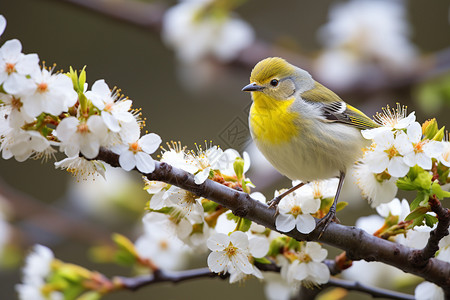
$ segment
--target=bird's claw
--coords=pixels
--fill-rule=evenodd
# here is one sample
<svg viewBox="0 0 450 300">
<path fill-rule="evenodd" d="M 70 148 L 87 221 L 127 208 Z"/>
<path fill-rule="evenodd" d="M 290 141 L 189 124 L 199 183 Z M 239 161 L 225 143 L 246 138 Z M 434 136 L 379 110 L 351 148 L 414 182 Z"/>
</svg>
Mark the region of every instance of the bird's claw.
<svg viewBox="0 0 450 300">
<path fill-rule="evenodd" d="M 278 205 L 282 198 L 278 197 L 276 197 L 274 198 L 267 203 L 268 204 L 268 208 L 271 209 L 275 208 L 275 212 L 274 217 L 278 215 L 279 214 L 279 210 Z"/>
<path fill-rule="evenodd" d="M 319 220 L 316 227 L 319 228 L 321 228 L 320 231 L 318 238 L 319 240 L 331 222 L 341 223 L 340 222 L 338 218 L 337 220 L 336 214 L 335 212 L 330 210 L 324 217 Z"/>
</svg>

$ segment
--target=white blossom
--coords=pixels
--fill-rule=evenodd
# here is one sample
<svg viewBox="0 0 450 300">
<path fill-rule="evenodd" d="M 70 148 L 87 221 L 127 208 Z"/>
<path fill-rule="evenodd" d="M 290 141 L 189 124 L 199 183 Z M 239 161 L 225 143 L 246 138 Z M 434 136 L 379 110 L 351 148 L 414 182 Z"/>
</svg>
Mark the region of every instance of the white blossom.
<svg viewBox="0 0 450 300">
<path fill-rule="evenodd" d="M 171 228 L 170 221 L 161 214 L 154 213 L 154 216 L 159 215 L 164 218 L 156 218 L 144 217 L 143 221 L 144 225 L 144 234 L 142 235 L 136 240 L 135 245 L 137 251 L 141 257 L 150 259 L 157 264 L 158 267 L 164 270 L 178 270 L 183 268 L 186 264 L 189 251 L 188 247 L 182 243 L 178 237 L 174 235 L 172 231 L 168 229 Z"/>
<path fill-rule="evenodd" d="M 153 160 L 150 155 L 157 150 L 161 142 L 161 138 L 157 134 L 151 133 L 143 136 L 138 140 L 127 145 L 122 144 L 114 146 L 112 149 L 115 153 L 119 154 L 119 164 L 124 170 L 129 171 L 136 167 L 140 172 L 147 174 L 153 172 L 155 168 L 155 164 Z"/>
<path fill-rule="evenodd" d="M 15 129 L 19 129 L 26 123 L 31 123 L 36 120 L 34 117 L 25 112 L 23 108 L 23 104 L 20 98 L 12 95 L 0 93 L 0 101 L 4 103 L 4 107 L 8 109 L 8 112 L 6 113 L 9 126 Z"/>
<path fill-rule="evenodd" d="M 260 258 L 267 254 L 269 245 L 266 239 L 260 238 L 253 238 L 249 240 L 247 235 L 244 232 L 236 231 L 228 235 L 221 233 L 217 233 L 211 236 L 207 241 L 208 248 L 212 251 L 208 257 L 208 266 L 214 273 L 227 273 L 234 274 L 238 273 L 259 275 L 259 273 L 249 260 L 249 256 Z"/>
<path fill-rule="evenodd" d="M 414 295 L 416 300 L 444 300 L 445 298 L 444 292 L 442 288 L 430 282 L 423 282 L 417 286 L 415 290 L 415 295 Z"/>
<path fill-rule="evenodd" d="M 449 141 L 446 141 L 442 142 L 443 147 L 442 152 L 438 159 L 444 166 L 449 167 L 450 167 L 450 143 Z"/>
<path fill-rule="evenodd" d="M 406 175 L 409 170 L 409 166 L 405 162 L 403 156 L 404 155 L 410 152 L 408 137 L 401 131 L 396 137 L 392 131 L 386 131 L 374 137 L 374 141 L 375 147 L 366 152 L 362 162 L 367 164 L 373 173 L 383 173 L 387 168 L 387 172 L 392 176 L 397 177 L 402 177 Z"/>
<path fill-rule="evenodd" d="M 315 213 L 320 207 L 321 202 L 320 199 L 314 198 L 313 195 L 302 195 L 301 190 L 303 187 L 289 194 L 282 199 L 278 205 L 279 213 L 276 219 L 275 225 L 277 230 L 284 232 L 288 232 L 296 228 L 300 232 L 306 234 L 314 230 L 316 224 L 314 218 L 310 215 Z M 279 191 L 280 195 L 283 191 Z M 274 195 L 277 196 L 278 192 Z"/>
<path fill-rule="evenodd" d="M 130 111 L 132 103 L 132 101 L 128 99 L 123 99 L 116 101 L 117 95 L 111 92 L 108 86 L 103 79 L 102 80 L 98 80 L 92 85 L 91 91 L 87 91 L 85 94 L 88 99 L 92 101 L 92 102 L 97 108 L 101 110 L 101 116 L 106 125 L 111 131 L 115 132 L 119 132 L 121 129 L 121 123 L 127 123 L 134 122 L 135 118 Z"/>
<path fill-rule="evenodd" d="M 0 36 L 2 35 L 6 27 L 6 20 L 3 15 L 0 15 Z"/>
<path fill-rule="evenodd" d="M 100 162 L 95 160 L 86 160 L 85 158 L 78 156 L 69 157 L 62 160 L 54 163 L 55 168 L 65 169 L 76 177 L 78 181 L 83 180 L 87 180 L 89 176 L 96 175 L 100 175 L 105 178 L 105 169 L 104 165 Z"/>
<path fill-rule="evenodd" d="M 229 61 L 235 58 L 239 52 L 251 44 L 254 39 L 254 34 L 253 30 L 248 23 L 236 17 L 229 15 L 224 15 L 222 19 L 214 15 L 209 15 L 206 10 L 208 5 L 213 5 L 212 1 L 184 1 L 172 7 L 165 13 L 163 21 L 162 35 L 164 42 L 175 50 L 180 60 L 188 63 L 198 61 L 207 56 L 211 55 L 222 61 Z"/>
<path fill-rule="evenodd" d="M 221 159 L 223 154 L 223 150 L 216 146 L 213 146 L 204 151 L 199 148 L 198 154 L 190 153 L 190 159 L 192 163 L 196 165 L 198 169 L 198 171 L 194 177 L 195 184 L 200 184 L 204 183 L 209 176 L 211 170 L 219 169 L 223 163 Z"/>
<path fill-rule="evenodd" d="M 296 285 L 301 282 L 307 285 L 307 286 L 311 284 L 317 285 L 327 283 L 330 277 L 330 272 L 326 264 L 323 263 L 328 254 L 327 250 L 322 248 L 318 242 L 304 242 L 299 252 L 295 254 L 296 258 L 292 261 L 288 261 L 285 257 L 281 255 L 277 256 L 277 261 L 281 268 L 281 276 L 286 279 L 288 283 Z"/>
<path fill-rule="evenodd" d="M 63 112 L 67 111 L 69 107 L 72 107 L 77 102 L 78 96 L 76 92 L 74 91 L 71 79 L 66 74 L 50 74 L 52 73 L 44 68 L 41 71 L 30 74 L 34 85 L 20 92 L 21 100 L 23 104 L 22 108 L 26 114 L 35 117 L 44 112 L 57 116 Z"/>
<path fill-rule="evenodd" d="M 409 151 L 404 156 L 404 161 L 408 166 L 412 167 L 417 164 L 422 168 L 426 170 L 430 170 L 432 166 L 432 158 L 438 158 L 442 153 L 443 149 L 443 145 L 441 142 L 429 140 L 422 140 L 422 128 L 418 122 L 414 122 L 407 127 L 407 132 L 408 142 L 405 143 L 405 145 Z"/>
<path fill-rule="evenodd" d="M 362 130 L 361 132 L 364 138 L 368 139 L 372 139 L 383 132 L 388 131 L 398 130 L 405 129 L 411 124 L 415 122 L 416 120 L 415 112 L 411 112 L 407 117 L 407 110 L 405 106 L 401 107 L 398 103 L 396 109 L 392 108 L 392 109 L 388 106 L 384 108 L 382 113 L 376 113 L 375 119 L 381 126 L 377 128 Z"/>
<path fill-rule="evenodd" d="M 0 49 L 0 84 L 7 93 L 12 94 L 16 94 L 24 90 L 30 89 L 33 85 L 32 80 L 25 76 L 35 73 L 40 69 L 38 64 L 39 60 L 37 54 L 28 54 L 26 55 L 22 53 L 22 45 L 18 39 L 6 41 Z"/>
<path fill-rule="evenodd" d="M 369 165 L 365 163 L 359 163 L 355 165 L 354 171 L 354 175 L 357 181 L 356 182 L 358 186 L 361 190 L 362 196 L 368 200 L 372 207 L 376 207 L 382 203 L 386 203 L 390 201 L 394 198 L 397 193 L 398 189 L 396 185 L 397 178 L 384 173 L 377 174 L 373 172 Z"/>
<path fill-rule="evenodd" d="M 54 259 L 54 253 L 48 248 L 41 245 L 35 245 L 32 252 L 27 257 L 22 271 L 23 275 L 21 284 L 16 285 L 16 290 L 19 295 L 19 299 L 24 300 L 32 299 L 41 300 L 48 300 L 42 293 L 41 288 L 45 285 L 46 279 L 50 274 L 51 270 L 51 265 Z M 52 299 L 55 299 L 59 293 L 56 293 Z"/>
<path fill-rule="evenodd" d="M 183 213 L 182 215 L 192 222 L 195 223 L 202 223 L 203 221 L 204 212 L 203 207 L 200 202 L 201 199 L 192 193 L 183 189 L 179 188 L 175 186 L 171 186 L 167 191 L 161 191 L 155 194 L 152 198 L 150 202 L 150 208 L 157 210 L 167 206 L 176 206 L 180 208 Z"/>
<path fill-rule="evenodd" d="M 50 142 L 44 137 L 39 132 L 31 130 L 25 130 L 19 129 L 10 131 L 3 139 L 0 149 L 2 150 L 2 156 L 4 159 L 8 159 L 14 156 L 17 161 L 22 162 L 29 158 L 29 157 L 33 155 L 46 157 L 50 155 L 54 152 L 54 149 L 50 147 Z"/>
<path fill-rule="evenodd" d="M 325 46 L 325 50 L 319 57 L 317 61 L 317 70 L 318 76 L 331 85 L 342 87 L 348 86 L 357 82 L 369 74 L 371 79 L 385 76 L 386 71 L 396 74 L 410 70 L 410 62 L 415 59 L 417 51 L 414 45 L 409 41 L 410 27 L 406 17 L 406 11 L 403 1 L 390 1 L 352 0 L 332 6 L 329 12 L 329 22 L 319 29 L 318 36 L 321 43 Z"/>
<path fill-rule="evenodd" d="M 404 221 L 406 217 L 410 212 L 410 207 L 408 202 L 405 198 L 400 202 L 399 198 L 394 198 L 393 200 L 388 203 L 382 204 L 379 205 L 376 209 L 377 213 L 381 216 L 385 218 L 389 216 L 390 215 L 399 217 L 399 222 Z"/>
<path fill-rule="evenodd" d="M 58 138 L 61 142 L 61 150 L 69 157 L 77 156 L 81 152 L 86 158 L 90 159 L 94 158 L 98 155 L 100 147 L 105 139 L 107 133 L 107 129 L 101 117 L 97 115 L 93 115 L 88 118 L 87 121 L 81 121 L 74 117 L 68 117 L 63 119 L 56 128 L 56 133 Z"/>
</svg>

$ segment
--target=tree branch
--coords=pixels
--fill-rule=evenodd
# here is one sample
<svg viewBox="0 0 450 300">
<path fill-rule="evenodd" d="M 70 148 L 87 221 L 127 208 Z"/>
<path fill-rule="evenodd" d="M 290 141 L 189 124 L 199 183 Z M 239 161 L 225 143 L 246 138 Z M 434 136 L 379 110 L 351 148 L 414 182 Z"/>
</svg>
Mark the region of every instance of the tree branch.
<svg viewBox="0 0 450 300">
<path fill-rule="evenodd" d="M 439 243 L 441 239 L 449 234 L 448 229 L 450 225 L 450 210 L 442 206 L 440 202 L 435 195 L 429 198 L 429 203 L 432 211 L 436 213 L 438 220 L 437 226 L 434 230 L 430 232 L 430 236 L 426 245 L 422 250 L 413 250 L 412 261 L 413 259 L 417 265 L 427 266 L 426 265 L 431 257 L 432 258 L 439 249 Z"/>
<path fill-rule="evenodd" d="M 134 277 L 115 277 L 113 280 L 120 283 L 120 286 L 125 289 L 135 291 L 139 289 L 156 283 L 167 282 L 178 283 L 199 278 L 216 278 L 227 279 L 229 275 L 221 275 L 212 272 L 207 268 L 197 268 L 199 269 L 194 269 L 179 271 L 167 271 L 159 270 L 153 274 Z M 359 291 L 370 295 L 373 297 L 384 297 L 392 299 L 407 300 L 413 300 L 414 296 L 406 294 L 370 286 L 357 282 L 349 281 L 335 278 L 331 278 L 329 282 L 320 288 L 312 289 L 306 289 L 312 294 L 316 295 L 328 287 L 340 287 L 349 290 Z M 279 267 L 278 269 L 272 265 L 267 265 L 267 269 L 260 265 L 261 270 L 279 272 Z"/>
<path fill-rule="evenodd" d="M 325 286 L 331 286 L 344 288 L 348 290 L 358 291 L 363 292 L 369 294 L 375 298 L 384 298 L 404 300 L 413 300 L 416 298 L 412 295 L 406 294 L 380 288 L 369 286 L 365 284 L 354 281 L 350 281 L 336 278 L 331 278 Z"/>
<path fill-rule="evenodd" d="M 354 260 L 379 261 L 398 268 L 406 272 L 417 275 L 440 286 L 446 291 L 450 291 L 450 264 L 431 257 L 425 267 L 414 260 L 414 254 L 413 250 L 405 246 L 375 237 L 356 227 L 331 223 L 319 241 L 346 251 L 348 258 Z M 194 175 L 164 163 L 155 161 L 155 168 L 154 172 L 144 175 L 150 180 L 162 181 L 180 187 L 197 195 L 213 201 L 228 208 L 237 216 L 246 218 L 275 231 L 275 223 L 274 210 L 268 209 L 267 205 L 253 199 L 248 194 L 234 190 L 211 180 L 206 180 L 201 186 L 194 183 Z M 96 159 L 105 161 L 114 167 L 118 167 L 118 155 L 101 148 L 99 155 Z M 298 240 L 317 241 L 320 231 L 314 230 L 310 235 L 305 235 L 295 230 L 285 234 Z"/>
</svg>

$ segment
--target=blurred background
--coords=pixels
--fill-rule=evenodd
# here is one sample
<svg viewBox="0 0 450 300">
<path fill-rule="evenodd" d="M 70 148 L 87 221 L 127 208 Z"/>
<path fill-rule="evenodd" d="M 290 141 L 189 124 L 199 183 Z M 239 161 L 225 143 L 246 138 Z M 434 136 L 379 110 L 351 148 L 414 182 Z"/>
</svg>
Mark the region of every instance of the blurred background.
<svg viewBox="0 0 450 300">
<path fill-rule="evenodd" d="M 192 11 L 187 4 L 200 1 L 182 1 L 184 8 L 175 1 L 75 0 L 1 0 L 0 12 L 7 20 L 7 26 L 0 43 L 17 37 L 22 43 L 24 53 L 37 53 L 47 66 L 56 65 L 56 70 L 80 69 L 86 66 L 87 82 L 91 85 L 96 79 L 105 79 L 110 87 L 116 86 L 140 108 L 148 131 L 158 133 L 165 142 L 178 141 L 190 148 L 209 140 L 220 147 L 250 152 L 252 165 L 248 174 L 258 190 L 270 199 L 274 190 L 290 186 L 290 182 L 272 169 L 256 151 L 250 140 L 247 123 L 250 95 L 241 92 L 255 63 L 268 56 L 281 56 L 311 72 L 316 79 L 331 88 L 348 102 L 371 116 L 387 105 L 394 106 L 398 102 L 408 106 L 408 111 L 415 111 L 419 122 L 435 116 L 440 125 L 450 126 L 450 43 L 449 2 L 445 0 L 425 1 L 303 1 L 295 0 L 273 1 L 260 0 L 218 1 L 203 12 L 214 14 L 221 20 L 205 26 L 216 30 L 195 30 L 184 23 Z M 29 160 L 22 163 L 11 160 L 0 160 L 0 210 L 7 227 L 0 268 L 0 287 L 3 299 L 15 299 L 14 284 L 19 283 L 22 258 L 32 244 L 39 243 L 49 246 L 60 259 L 96 269 L 105 274 L 131 276 L 130 270 L 93 262 L 88 253 L 91 247 L 108 241 L 112 232 L 121 232 L 133 240 L 139 235 L 144 204 L 148 199 L 139 177 L 121 173 L 111 175 L 112 185 L 77 183 L 69 173 L 55 169 L 53 163 Z M 210 299 L 213 292 L 216 299 L 264 299 L 262 285 L 256 280 L 250 280 L 241 285 L 215 279 L 205 279 L 178 284 L 160 284 L 144 288 L 134 293 L 125 292 L 109 295 L 104 299 L 149 299 Z M 342 223 L 352 226 L 359 216 L 373 214 L 374 210 L 361 198 L 352 181 L 347 179 L 347 200 L 351 204 L 338 216 Z M 192 258 L 192 266 L 206 266 L 205 257 Z M 358 293 L 350 293 L 347 299 L 371 299 Z M 331 250 L 330 255 L 340 252 Z"/>
</svg>

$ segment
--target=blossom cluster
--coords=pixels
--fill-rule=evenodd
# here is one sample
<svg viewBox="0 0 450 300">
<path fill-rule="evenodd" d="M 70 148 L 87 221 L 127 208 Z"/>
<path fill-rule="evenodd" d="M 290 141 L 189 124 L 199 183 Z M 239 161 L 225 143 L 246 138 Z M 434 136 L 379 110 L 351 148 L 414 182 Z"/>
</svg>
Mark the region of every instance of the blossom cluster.
<svg viewBox="0 0 450 300">
<path fill-rule="evenodd" d="M 365 150 L 364 156 L 360 163 L 356 165 L 355 170 L 358 185 L 361 189 L 363 194 L 369 201 L 373 207 L 391 201 L 396 195 L 399 178 L 411 177 L 413 170 L 424 175 L 429 173 L 437 178 L 443 175 L 450 164 L 448 160 L 448 154 L 450 147 L 450 143 L 444 139 L 444 128 L 438 129 L 436 120 L 430 120 L 421 125 L 417 122 L 414 111 L 407 116 L 406 108 L 402 108 L 398 105 L 397 109 L 385 109 L 384 114 L 376 115 L 382 127 L 361 131 L 365 138 L 373 141 L 371 146 Z M 446 184 L 447 176 L 440 177 L 440 185 Z M 434 182 L 430 179 L 429 184 Z"/>
<path fill-rule="evenodd" d="M 139 239 L 136 245 L 138 252 L 147 257 L 161 257 L 161 248 L 158 255 L 154 245 L 159 245 L 163 239 L 168 253 L 178 252 L 178 255 L 169 255 L 164 259 L 158 259 L 159 268 L 175 268 L 175 257 L 180 257 L 193 250 L 196 254 L 209 250 L 211 251 L 207 260 L 209 268 L 215 273 L 230 273 L 230 282 L 235 282 L 252 275 L 262 279 L 266 276 L 255 266 L 255 262 L 268 264 L 267 255 L 284 270 L 291 270 L 283 273 L 283 280 L 296 283 L 297 288 L 301 283 L 318 285 L 328 281 L 329 271 L 323 261 L 326 256 L 326 250 L 320 251 L 320 258 L 308 252 L 311 247 L 322 249 L 317 242 L 313 246 L 291 248 L 289 252 L 279 245 L 296 244 L 286 239 L 280 239 L 280 234 L 242 218 L 237 217 L 220 205 L 174 186 L 159 182 L 146 182 L 147 190 L 152 196 L 148 205 L 149 213 L 143 218 L 148 232 L 154 232 Z M 195 183 L 202 184 L 207 178 L 235 189 L 250 192 L 251 182 L 245 175 L 250 166 L 250 159 L 245 151 L 242 158 L 235 149 L 222 150 L 214 145 L 204 150 L 200 147 L 195 151 L 188 151 L 178 143 L 171 143 L 168 150 L 163 150 L 160 160 L 193 174 Z M 310 193 L 315 202 L 330 196 L 333 192 L 323 189 L 309 184 L 300 190 L 305 194 Z M 265 203 L 265 197 L 259 193 L 252 193 L 251 197 Z M 156 228 L 168 234 L 155 233 Z M 322 270 L 318 275 L 316 270 Z M 313 217 L 308 215 L 314 221 Z"/>
<path fill-rule="evenodd" d="M 326 212 L 325 209 L 331 205 L 335 195 L 338 183 L 338 178 L 327 180 L 315 181 L 308 183 L 284 197 L 280 202 L 279 207 L 279 213 L 276 219 L 276 229 L 282 232 L 288 232 L 296 228 L 299 232 L 307 234 L 315 230 L 316 224 L 314 217 L 320 218 L 324 216 Z M 285 190 L 275 191 L 275 197 L 284 192 Z M 301 182 L 293 181 L 293 186 L 295 186 Z"/>
<path fill-rule="evenodd" d="M 386 73 L 397 74 L 410 70 L 413 61 L 417 55 L 417 49 L 410 40 L 411 29 L 406 17 L 407 13 L 405 1 L 388 1 L 353 0 L 343 3 L 339 3 L 331 7 L 329 14 L 329 21 L 318 30 L 318 39 L 325 48 L 316 61 L 316 71 L 319 78 L 331 86 L 342 88 L 359 82 L 369 74 L 370 78 L 386 77 Z"/>
<path fill-rule="evenodd" d="M 184 0 L 169 9 L 164 15 L 162 33 L 162 37 L 166 44 L 175 50 L 178 57 L 183 63 L 196 63 L 208 56 L 211 56 L 221 61 L 227 62 L 235 58 L 242 50 L 250 45 L 254 39 L 254 32 L 250 25 L 236 16 L 230 11 L 232 7 L 237 5 L 240 1 L 225 1 L 203 0 Z"/>
<path fill-rule="evenodd" d="M 369 233 L 381 238 L 387 239 L 393 242 L 401 244 L 414 249 L 423 249 L 429 240 L 431 231 L 437 226 L 435 225 L 431 227 L 425 225 L 413 227 L 413 220 L 407 220 L 411 212 L 408 201 L 404 199 L 401 202 L 398 198 L 394 198 L 393 200 L 387 203 L 381 204 L 376 208 L 378 215 L 374 215 L 366 217 L 362 217 L 357 220 L 356 226 L 363 229 Z M 362 272 L 371 274 L 369 281 L 363 281 L 364 283 L 374 285 L 379 285 L 386 281 L 386 278 L 406 276 L 403 272 L 399 272 L 394 268 L 388 269 L 384 266 L 379 269 L 378 263 L 354 262 L 354 266 L 343 273 L 345 278 L 355 280 L 361 280 L 360 273 Z M 416 299 L 444 299 L 444 294 L 443 289 L 430 282 L 422 282 L 415 288 L 415 295 Z M 439 243 L 439 249 L 434 258 L 450 263 L 450 238 L 446 235 Z M 428 216 L 435 216 L 434 212 L 428 212 Z"/>
<path fill-rule="evenodd" d="M 56 146 L 68 157 L 56 163 L 57 167 L 65 168 L 83 176 L 90 173 L 104 173 L 102 165 L 95 161 L 88 161 L 97 157 L 102 146 L 120 155 L 119 162 L 123 169 L 130 170 L 135 167 L 143 173 L 151 173 L 154 169 L 154 161 L 149 155 L 158 148 L 161 140 L 158 135 L 151 133 L 140 137 L 142 124 L 137 111 L 131 109 L 132 101 L 120 95 L 116 89 L 111 90 L 104 80 L 97 80 L 89 91 L 84 69 L 79 76 L 72 69 L 70 73 L 53 73 L 53 69 L 48 69 L 39 65 L 38 54 L 23 54 L 20 40 L 14 39 L 5 42 L 0 49 L 0 150 L 4 159 L 14 158 L 19 161 L 24 161 L 30 158 L 48 158 L 54 156 Z"/>
</svg>

